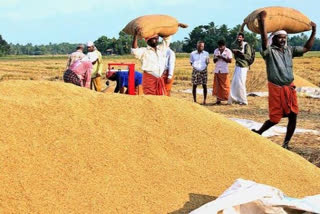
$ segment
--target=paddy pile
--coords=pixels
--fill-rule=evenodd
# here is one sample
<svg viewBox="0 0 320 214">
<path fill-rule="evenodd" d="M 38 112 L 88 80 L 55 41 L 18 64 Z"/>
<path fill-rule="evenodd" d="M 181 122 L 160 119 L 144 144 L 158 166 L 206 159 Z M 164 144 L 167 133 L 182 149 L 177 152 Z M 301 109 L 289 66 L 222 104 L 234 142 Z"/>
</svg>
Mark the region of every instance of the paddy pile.
<svg viewBox="0 0 320 214">
<path fill-rule="evenodd" d="M 0 125 L 0 213 L 51 213 L 55 212 L 72 213 L 173 213 L 183 208 L 186 203 L 195 209 L 212 198 L 217 197 L 238 178 L 248 179 L 277 187 L 292 197 L 320 194 L 320 170 L 302 158 L 261 137 L 220 115 L 214 113 L 199 105 L 173 98 L 148 96 L 131 96 L 96 93 L 87 89 L 58 82 L 34 81 L 0 81 L 0 115 L 3 121 Z M 189 195 L 197 195 L 197 200 L 190 200 Z"/>
</svg>

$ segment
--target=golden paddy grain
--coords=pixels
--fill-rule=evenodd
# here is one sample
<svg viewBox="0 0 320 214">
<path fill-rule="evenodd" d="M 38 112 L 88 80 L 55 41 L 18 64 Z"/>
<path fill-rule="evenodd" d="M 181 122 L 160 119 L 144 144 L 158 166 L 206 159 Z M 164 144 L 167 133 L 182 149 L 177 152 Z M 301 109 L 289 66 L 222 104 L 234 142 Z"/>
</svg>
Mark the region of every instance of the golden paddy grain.
<svg viewBox="0 0 320 214">
<path fill-rule="evenodd" d="M 239 177 L 278 187 L 292 197 L 320 194 L 320 170 L 299 156 L 255 134 L 233 122 L 199 105 L 173 98 L 150 96 L 132 96 L 98 93 L 69 84 L 41 81 L 0 81 L 0 115 L 3 121 L 0 125 L 0 213 L 170 213 L 181 209 L 185 203 L 193 203 L 195 209 L 203 203 L 201 198 L 197 201 L 189 202 L 189 194 L 203 195 L 217 197 Z"/>
</svg>

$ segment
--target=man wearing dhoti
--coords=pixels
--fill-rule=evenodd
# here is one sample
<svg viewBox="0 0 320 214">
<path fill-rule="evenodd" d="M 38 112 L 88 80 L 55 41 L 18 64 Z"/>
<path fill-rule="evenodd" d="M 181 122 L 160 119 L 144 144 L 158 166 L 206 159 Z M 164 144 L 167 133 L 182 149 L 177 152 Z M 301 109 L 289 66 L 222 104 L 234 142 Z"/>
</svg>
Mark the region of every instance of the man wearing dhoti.
<svg viewBox="0 0 320 214">
<path fill-rule="evenodd" d="M 288 122 L 286 135 L 282 146 L 287 149 L 289 149 L 289 142 L 295 130 L 296 126 L 298 110 L 297 96 L 295 90 L 293 70 L 293 63 L 292 58 L 294 57 L 301 56 L 311 49 L 315 39 L 316 31 L 316 24 L 311 21 L 312 31 L 309 39 L 304 46 L 287 46 L 287 31 L 282 30 L 272 33 L 269 39 L 269 44 L 265 24 L 266 11 L 262 11 L 259 15 L 259 25 L 261 34 L 262 46 L 262 50 L 261 54 L 266 63 L 268 83 L 269 95 L 268 102 L 269 100 L 269 120 L 266 121 L 259 130 L 251 130 L 261 135 L 265 131 L 281 121 L 280 120 L 284 117 L 288 117 Z"/>
<path fill-rule="evenodd" d="M 217 96 L 217 100 L 215 104 L 217 105 L 221 104 L 221 101 L 227 101 L 229 96 L 230 90 L 230 83 L 229 74 L 228 63 L 232 63 L 232 54 L 231 50 L 226 47 L 225 42 L 224 40 L 220 40 L 219 42 L 218 40 L 218 47 L 214 52 L 214 56 L 213 60 L 216 65 L 214 70 L 213 91 L 213 96 Z"/>
<path fill-rule="evenodd" d="M 171 36 L 167 37 L 164 37 L 162 43 L 158 45 L 159 40 L 159 36 L 157 35 L 151 37 L 146 39 L 147 43 L 147 47 L 143 47 L 139 48 L 138 45 L 138 40 L 139 28 L 135 33 L 133 40 L 132 47 L 132 51 L 131 49 L 132 54 L 142 62 L 141 68 L 143 71 L 143 78 L 142 83 L 143 91 L 145 95 L 167 95 L 166 86 L 164 80 L 162 76 L 165 70 L 166 60 L 166 56 L 167 50 L 170 44 Z"/>
<path fill-rule="evenodd" d="M 247 72 L 249 68 L 249 62 L 248 62 L 251 58 L 251 49 L 250 45 L 246 42 L 244 40 L 244 35 L 243 33 L 239 33 L 237 37 L 237 43 L 235 49 L 231 49 L 235 57 L 236 63 L 235 69 L 231 85 L 231 92 L 228 101 L 229 104 L 232 104 L 233 102 L 237 103 L 241 105 L 246 105 L 248 104 L 247 97 L 246 84 Z"/>
</svg>

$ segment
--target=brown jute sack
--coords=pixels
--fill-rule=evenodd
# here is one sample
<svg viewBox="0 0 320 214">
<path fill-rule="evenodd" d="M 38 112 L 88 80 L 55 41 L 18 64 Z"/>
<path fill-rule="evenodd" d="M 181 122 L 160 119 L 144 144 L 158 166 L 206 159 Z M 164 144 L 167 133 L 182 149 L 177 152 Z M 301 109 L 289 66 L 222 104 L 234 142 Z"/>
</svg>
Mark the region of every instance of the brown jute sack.
<svg viewBox="0 0 320 214">
<path fill-rule="evenodd" d="M 164 37 L 166 37 L 172 35 L 176 33 L 178 29 L 178 27 L 186 28 L 188 26 L 187 25 L 179 23 L 176 19 L 170 16 L 166 15 L 146 15 L 137 18 L 128 23 L 124 29 L 123 30 L 126 34 L 134 35 L 136 29 L 139 28 L 141 29 L 141 34 L 137 36 L 141 38 L 148 38 L 157 35 Z"/>
<path fill-rule="evenodd" d="M 266 8 L 261 8 L 254 11 L 245 18 L 241 30 L 243 31 L 245 24 L 251 31 L 256 33 L 260 33 L 258 21 L 257 17 L 261 11 L 265 10 L 267 14 L 265 24 L 266 22 L 266 28 L 268 33 L 273 32 L 280 30 L 284 30 L 290 33 L 298 33 L 306 31 L 311 30 L 310 19 L 300 12 L 294 9 L 285 7 L 264 7 Z"/>
</svg>

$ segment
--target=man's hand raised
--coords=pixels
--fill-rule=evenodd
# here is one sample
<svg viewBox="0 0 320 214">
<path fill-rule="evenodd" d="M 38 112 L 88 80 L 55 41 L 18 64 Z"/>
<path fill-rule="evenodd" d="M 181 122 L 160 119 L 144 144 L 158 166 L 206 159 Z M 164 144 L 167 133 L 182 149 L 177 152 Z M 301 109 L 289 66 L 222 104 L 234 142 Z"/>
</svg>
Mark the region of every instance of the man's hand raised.
<svg viewBox="0 0 320 214">
<path fill-rule="evenodd" d="M 312 31 L 316 31 L 316 23 L 315 23 L 311 21 L 310 26 L 311 24 L 312 30 Z"/>
</svg>

